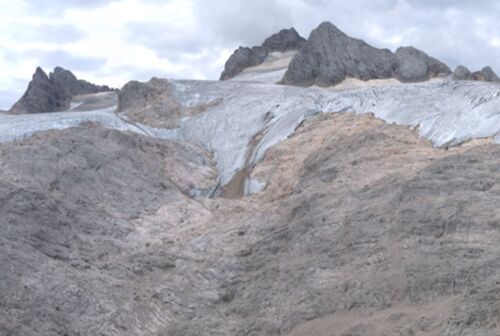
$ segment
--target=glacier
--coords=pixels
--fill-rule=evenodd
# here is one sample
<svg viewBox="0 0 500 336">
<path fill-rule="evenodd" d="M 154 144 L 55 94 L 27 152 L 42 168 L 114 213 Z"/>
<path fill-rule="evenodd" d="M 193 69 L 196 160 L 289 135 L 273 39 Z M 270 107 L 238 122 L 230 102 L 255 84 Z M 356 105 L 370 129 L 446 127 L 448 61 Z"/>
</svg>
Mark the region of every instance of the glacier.
<svg viewBox="0 0 500 336">
<path fill-rule="evenodd" d="M 493 137 L 499 143 L 500 119 L 500 85 L 491 83 L 466 81 L 457 82 L 445 78 L 416 84 L 397 84 L 341 90 L 317 88 L 305 88 L 254 82 L 240 82 L 174 81 L 174 95 L 179 102 L 187 107 L 207 103 L 216 99 L 221 99 L 222 103 L 200 115 L 185 119 L 179 124 L 179 134 L 186 140 L 194 140 L 203 144 L 213 151 L 219 168 L 221 184 L 228 182 L 236 171 L 242 168 L 245 162 L 251 166 L 261 159 L 268 148 L 290 136 L 307 117 L 319 113 L 349 112 L 360 113 L 370 113 L 386 122 L 418 128 L 420 136 L 427 138 L 437 147 L 458 145 L 471 139 Z M 257 133 L 262 133 L 262 138 L 251 154 L 247 152 L 252 139 Z"/>
<path fill-rule="evenodd" d="M 107 108 L 81 112 L 68 111 L 32 114 L 28 114 L 12 115 L 4 113 L 0 113 L 0 142 L 6 142 L 19 141 L 31 136 L 42 131 L 54 129 L 63 129 L 77 126 L 86 122 L 95 122 L 107 128 L 116 129 L 122 131 L 129 131 L 148 136 L 165 139 L 170 139 L 177 138 L 175 130 L 170 130 L 158 129 L 130 121 L 125 117 L 114 113 L 116 106 Z"/>
<path fill-rule="evenodd" d="M 133 132 L 159 138 L 198 143 L 212 151 L 218 167 L 220 184 L 223 185 L 230 181 L 234 174 L 244 168 L 252 168 L 265 154 L 270 147 L 290 136 L 305 119 L 318 113 L 350 112 L 359 113 L 371 113 L 376 117 L 388 122 L 417 128 L 420 136 L 429 139 L 434 146 L 443 147 L 457 145 L 472 139 L 492 137 L 496 143 L 500 143 L 500 84 L 468 81 L 452 81 L 448 77 L 420 83 L 380 85 L 349 89 L 339 89 L 311 87 L 307 88 L 244 80 L 219 81 L 171 80 L 173 97 L 183 106 L 192 107 L 220 100 L 203 113 L 180 119 L 176 129 L 159 129 L 133 122 L 123 115 L 115 113 L 116 106 L 85 112 L 60 112 L 24 115 L 14 115 L 0 114 L 0 141 L 16 141 L 47 129 L 61 129 L 76 126 L 84 122 L 96 122 L 104 127 Z M 259 182 L 247 180 L 247 192 L 260 190 Z M 258 135 L 259 141 L 249 146 Z"/>
</svg>

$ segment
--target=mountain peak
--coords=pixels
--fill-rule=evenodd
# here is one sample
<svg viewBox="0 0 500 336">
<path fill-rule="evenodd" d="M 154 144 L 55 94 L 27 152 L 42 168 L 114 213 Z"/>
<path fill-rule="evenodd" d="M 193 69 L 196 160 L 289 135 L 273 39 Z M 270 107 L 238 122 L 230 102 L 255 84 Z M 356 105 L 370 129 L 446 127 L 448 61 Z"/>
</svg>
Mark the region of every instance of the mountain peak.
<svg viewBox="0 0 500 336">
<path fill-rule="evenodd" d="M 48 80 L 49 78 L 45 71 L 40 67 L 38 66 L 35 71 L 32 77 L 33 80 Z"/>
<path fill-rule="evenodd" d="M 400 47 L 395 54 L 387 49 L 378 49 L 359 39 L 351 38 L 330 22 L 324 22 L 311 32 L 310 37 L 299 52 L 293 58 L 283 79 L 283 83 L 306 86 L 314 84 L 324 86 L 336 85 L 349 77 L 365 80 L 374 79 L 396 78 L 404 82 L 411 82 L 422 81 L 438 75 L 451 73 L 450 69 L 443 63 L 429 56 L 423 52 L 413 47 Z"/>
<path fill-rule="evenodd" d="M 270 51 L 274 51 L 285 52 L 291 50 L 296 50 L 300 49 L 306 40 L 298 34 L 298 33 L 293 27 L 289 29 L 283 29 L 277 33 L 272 35 L 265 40 L 262 46 L 267 48 Z"/>
<path fill-rule="evenodd" d="M 337 26 L 332 23 L 328 21 L 325 21 L 318 25 L 318 27 L 314 30 L 313 31 L 317 33 L 326 32 L 332 32 L 339 33 L 345 35 L 347 35 L 342 31 L 337 27 Z"/>
</svg>

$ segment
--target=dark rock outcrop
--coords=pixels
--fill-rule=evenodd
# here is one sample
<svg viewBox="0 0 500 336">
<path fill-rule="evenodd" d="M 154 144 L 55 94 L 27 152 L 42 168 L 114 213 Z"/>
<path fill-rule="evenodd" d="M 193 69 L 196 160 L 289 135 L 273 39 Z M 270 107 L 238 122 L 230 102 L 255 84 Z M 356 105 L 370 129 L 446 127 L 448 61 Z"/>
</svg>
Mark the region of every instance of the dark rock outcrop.
<svg viewBox="0 0 500 336">
<path fill-rule="evenodd" d="M 137 122 L 158 128 L 175 128 L 180 118 L 188 116 L 192 116 L 202 112 L 211 107 L 220 103 L 221 99 L 216 99 L 207 103 L 190 106 L 183 106 L 179 103 L 174 95 L 171 83 L 167 80 L 154 77 L 147 82 L 131 81 L 124 85 L 118 95 L 118 106 L 117 111 L 126 114 L 130 121 Z"/>
<path fill-rule="evenodd" d="M 413 47 L 399 48 L 396 54 L 387 49 L 379 49 L 371 46 L 361 40 L 349 37 L 330 22 L 324 22 L 313 31 L 307 41 L 291 62 L 282 83 L 305 86 L 312 85 L 328 86 L 338 84 L 348 77 L 354 77 L 362 80 L 392 78 L 396 78 L 405 82 L 413 82 L 422 81 L 441 74 L 451 74 L 450 69 L 444 64 Z"/>
<path fill-rule="evenodd" d="M 108 86 L 101 86 L 95 85 L 84 80 L 80 80 L 71 72 L 60 67 L 56 67 L 53 72 L 48 75 L 38 66 L 28 87 L 28 88 L 19 101 L 15 103 L 9 111 L 12 114 L 37 113 L 60 111 L 68 108 L 70 104 L 72 97 L 78 95 L 112 91 Z"/>
<path fill-rule="evenodd" d="M 470 78 L 471 74 L 471 73 L 467 67 L 461 65 L 457 67 L 453 73 L 452 78 L 454 80 L 467 80 Z"/>
<path fill-rule="evenodd" d="M 270 52 L 276 51 L 283 52 L 294 50 L 299 50 L 305 42 L 305 39 L 300 36 L 294 28 L 284 29 L 266 39 L 261 46 L 255 46 L 251 48 L 245 47 L 239 47 L 230 57 L 225 64 L 225 68 L 220 77 L 220 80 L 226 80 L 232 78 L 243 71 L 245 68 L 255 66 L 262 64 Z"/>
<path fill-rule="evenodd" d="M 245 68 L 258 65 L 264 62 L 268 54 L 268 50 L 264 47 L 255 47 L 250 48 L 246 47 L 239 47 L 231 56 L 225 64 L 225 68 L 220 77 L 220 80 L 226 80 L 232 78 L 243 71 Z"/>
<path fill-rule="evenodd" d="M 500 80 L 494 71 L 493 71 L 491 67 L 487 66 L 482 69 L 471 74 L 470 79 L 473 80 L 489 82 L 499 82 Z"/>
<path fill-rule="evenodd" d="M 389 49 L 377 49 L 360 40 L 351 38 L 329 22 L 325 22 L 313 31 L 303 47 L 292 60 L 286 73 L 283 82 L 287 84 L 293 84 L 306 86 L 316 84 L 322 86 L 334 85 L 341 82 L 347 77 L 354 77 L 364 80 L 379 78 L 390 78 L 397 68 L 397 60 Z"/>
<path fill-rule="evenodd" d="M 285 52 L 291 50 L 299 50 L 304 44 L 306 40 L 298 34 L 298 32 L 293 28 L 288 29 L 284 29 L 266 39 L 262 45 L 269 50 L 274 51 Z"/>
<path fill-rule="evenodd" d="M 476 81 L 495 82 L 499 82 L 500 80 L 497 75 L 490 66 L 485 66 L 482 70 L 471 73 L 466 67 L 459 65 L 455 70 L 452 76 L 452 80 L 471 80 Z"/>
<path fill-rule="evenodd" d="M 119 95 L 118 112 L 124 112 L 128 110 L 140 109 L 167 99 L 166 94 L 169 84 L 166 79 L 152 78 L 150 81 L 145 83 L 137 81 L 131 81 L 125 84 L 121 90 Z"/>
<path fill-rule="evenodd" d="M 395 55 L 398 61 L 398 70 L 395 77 L 403 82 L 408 82 L 423 81 L 441 74 L 447 74 L 451 73 L 449 67 L 436 59 L 429 56 L 425 53 L 413 47 L 401 47 L 396 51 Z"/>
</svg>

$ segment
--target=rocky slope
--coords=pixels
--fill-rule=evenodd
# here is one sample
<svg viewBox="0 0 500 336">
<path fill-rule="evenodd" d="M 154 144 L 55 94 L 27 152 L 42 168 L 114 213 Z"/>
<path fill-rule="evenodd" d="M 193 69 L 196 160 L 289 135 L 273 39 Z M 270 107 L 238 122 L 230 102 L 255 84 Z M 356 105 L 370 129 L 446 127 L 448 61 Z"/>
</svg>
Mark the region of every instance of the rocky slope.
<svg viewBox="0 0 500 336">
<path fill-rule="evenodd" d="M 35 72 L 30 83 L 26 91 L 19 101 L 14 104 L 8 112 L 12 114 L 37 113 L 62 111 L 69 108 L 71 101 L 74 96 L 102 92 L 108 92 L 112 90 L 106 86 L 98 86 L 83 80 L 78 80 L 71 72 L 60 67 L 56 67 L 48 76 L 39 66 Z"/>
<path fill-rule="evenodd" d="M 496 335 L 498 331 L 497 283 L 500 279 L 496 223 L 500 218 L 495 206 L 499 200 L 498 147 L 482 140 L 447 150 L 434 148 L 408 127 L 389 125 L 370 116 L 347 114 L 326 114 L 307 120 L 291 138 L 270 149 L 252 174 L 268 184 L 265 190 L 251 197 L 234 200 L 226 199 L 191 198 L 189 188 L 213 186 L 215 175 L 210 155 L 200 148 L 103 129 L 95 125 L 43 133 L 22 142 L 0 145 L 2 156 L 0 238 L 1 259 L 0 332 L 7 335 L 98 335 L 175 335 L 347 335 L 351 334 Z"/>
<path fill-rule="evenodd" d="M 261 46 L 255 46 L 251 48 L 245 47 L 239 47 L 230 57 L 226 62 L 224 70 L 219 78 L 222 80 L 226 80 L 234 77 L 246 68 L 256 66 L 263 63 L 271 52 L 281 52 L 281 53 L 293 50 L 299 50 L 305 42 L 305 39 L 298 34 L 294 28 L 284 29 L 266 39 Z"/>
</svg>

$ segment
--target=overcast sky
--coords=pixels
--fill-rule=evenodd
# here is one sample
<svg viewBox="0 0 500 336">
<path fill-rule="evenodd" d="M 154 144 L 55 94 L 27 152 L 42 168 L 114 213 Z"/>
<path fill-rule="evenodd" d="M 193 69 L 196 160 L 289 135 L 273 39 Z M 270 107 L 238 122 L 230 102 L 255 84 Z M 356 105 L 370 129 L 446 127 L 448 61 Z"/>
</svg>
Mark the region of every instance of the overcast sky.
<svg viewBox="0 0 500 336">
<path fill-rule="evenodd" d="M 70 69 L 79 77 L 96 83 L 120 87 L 130 79 L 147 80 L 153 76 L 176 78 L 217 79 L 228 56 L 240 45 L 250 46 L 260 44 L 266 37 L 283 28 L 295 27 L 305 38 L 321 21 L 331 21 L 351 36 L 361 38 L 378 47 L 385 47 L 394 50 L 401 45 L 413 45 L 446 62 L 452 67 L 463 64 L 474 70 L 489 64 L 500 73 L 500 1 L 477 0 L 76 0 L 0 0 L 0 109 L 7 109 L 24 91 L 36 67 L 40 64 L 47 72 L 57 65 Z"/>
</svg>

